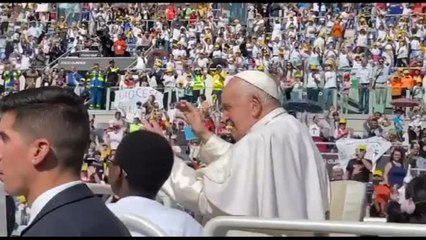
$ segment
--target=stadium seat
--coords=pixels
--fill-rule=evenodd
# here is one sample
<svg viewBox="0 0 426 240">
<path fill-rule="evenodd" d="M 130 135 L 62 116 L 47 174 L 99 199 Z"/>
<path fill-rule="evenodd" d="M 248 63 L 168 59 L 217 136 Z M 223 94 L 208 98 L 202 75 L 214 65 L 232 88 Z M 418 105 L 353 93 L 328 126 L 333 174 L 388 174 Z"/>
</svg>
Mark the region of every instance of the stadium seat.
<svg viewBox="0 0 426 240">
<path fill-rule="evenodd" d="M 221 216 L 212 219 L 205 225 L 204 230 L 205 236 L 229 236 L 229 232 L 233 230 L 245 231 L 255 233 L 260 233 L 267 236 L 274 236 L 285 235 L 289 232 L 293 233 L 298 232 L 297 236 L 305 235 L 309 233 L 320 234 L 336 233 L 363 236 L 369 235 L 370 236 L 426 236 L 426 229 L 423 224 L 406 224 L 388 223 L 366 222 L 332 221 L 322 221 L 292 220 L 267 219 L 252 217 Z"/>
<path fill-rule="evenodd" d="M 367 202 L 366 196 L 367 184 L 355 181 L 332 181 L 331 184 L 331 192 L 330 215 L 330 220 L 353 221 L 362 221 L 365 215 Z"/>
<path fill-rule="evenodd" d="M 136 215 L 130 214 L 121 214 L 123 215 L 118 215 L 118 217 L 125 225 L 131 232 L 140 234 L 144 236 L 167 236 L 167 235 L 164 231 L 154 224 L 149 221 L 148 220 Z"/>
</svg>

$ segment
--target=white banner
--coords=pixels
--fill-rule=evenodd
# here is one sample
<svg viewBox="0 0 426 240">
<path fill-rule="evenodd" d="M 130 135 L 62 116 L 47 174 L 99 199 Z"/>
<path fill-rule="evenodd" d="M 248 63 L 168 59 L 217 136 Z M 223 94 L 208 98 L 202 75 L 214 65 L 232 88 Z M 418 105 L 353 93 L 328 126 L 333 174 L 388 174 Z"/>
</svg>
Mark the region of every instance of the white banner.
<svg viewBox="0 0 426 240">
<path fill-rule="evenodd" d="M 151 87 L 138 87 L 136 88 L 119 90 L 115 92 L 115 98 L 114 103 L 116 108 L 122 111 L 126 116 L 130 114 L 134 114 L 137 112 L 137 108 L 136 103 L 141 101 L 142 105 L 148 100 L 150 95 L 156 96 L 154 97 L 161 110 L 163 107 L 163 94 Z"/>
<path fill-rule="evenodd" d="M 38 3 L 37 5 L 36 12 L 49 12 L 49 3 Z"/>
<path fill-rule="evenodd" d="M 356 148 L 360 145 L 364 145 L 368 148 L 365 157 L 365 158 L 371 160 L 374 167 L 377 160 L 385 153 L 389 150 L 392 144 L 384 139 L 379 137 L 373 137 L 366 139 L 347 139 L 347 138 L 336 141 L 336 145 L 338 152 L 339 164 L 341 168 L 346 169 L 347 164 L 349 160 L 355 158 Z"/>
</svg>

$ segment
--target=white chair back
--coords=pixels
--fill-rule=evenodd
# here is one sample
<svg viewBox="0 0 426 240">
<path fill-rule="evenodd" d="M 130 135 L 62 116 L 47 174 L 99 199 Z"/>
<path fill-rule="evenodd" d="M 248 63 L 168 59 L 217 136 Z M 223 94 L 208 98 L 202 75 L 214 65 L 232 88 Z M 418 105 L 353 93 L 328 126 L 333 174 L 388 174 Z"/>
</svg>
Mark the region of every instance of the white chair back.
<svg viewBox="0 0 426 240">
<path fill-rule="evenodd" d="M 122 214 L 117 216 L 125 225 L 129 230 L 130 232 L 134 232 L 144 236 L 166 236 L 169 234 L 167 234 L 160 228 L 159 227 L 148 220 L 136 215 L 132 214 Z"/>
<path fill-rule="evenodd" d="M 287 232 L 298 232 L 302 235 L 306 235 L 307 232 L 314 233 L 328 234 L 328 233 L 351 234 L 360 235 L 383 236 L 426 236 L 426 229 L 423 224 L 409 224 L 389 223 L 367 222 L 332 221 L 320 221 L 298 220 L 262 219 L 264 218 L 248 217 L 222 216 L 211 219 L 204 227 L 204 234 L 207 236 L 227 236 L 228 232 L 233 230 L 248 231 L 256 233 L 265 233 L 268 235 L 286 235 Z M 272 232 L 275 234 L 268 234 L 268 232 Z"/>
<path fill-rule="evenodd" d="M 366 195 L 367 187 L 366 183 L 363 183 L 355 181 L 332 181 L 331 184 L 331 192 L 330 215 L 330 220 L 355 221 L 362 221 L 365 215 L 366 211 L 366 204 L 367 206 Z"/>
</svg>

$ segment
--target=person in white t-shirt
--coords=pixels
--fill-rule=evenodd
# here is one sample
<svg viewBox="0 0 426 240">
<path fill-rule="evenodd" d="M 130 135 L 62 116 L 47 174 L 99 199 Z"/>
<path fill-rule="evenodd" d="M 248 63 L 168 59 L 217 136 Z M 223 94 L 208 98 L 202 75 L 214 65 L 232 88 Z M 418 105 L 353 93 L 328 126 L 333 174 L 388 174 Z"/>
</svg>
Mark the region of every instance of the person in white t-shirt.
<svg viewBox="0 0 426 240">
<path fill-rule="evenodd" d="M 109 144 L 111 150 L 116 150 L 119 144 L 123 138 L 124 136 L 124 131 L 125 129 L 117 125 L 110 125 L 110 127 L 107 131 L 104 137 L 105 138 L 104 141 Z"/>
<path fill-rule="evenodd" d="M 328 61 L 330 62 L 326 62 L 325 69 L 324 78 L 325 82 L 323 95 L 325 99 L 324 105 L 325 109 L 329 109 L 334 102 L 334 97 L 337 90 L 337 75 L 335 70 L 334 69 L 334 65 L 332 61 Z"/>
<path fill-rule="evenodd" d="M 306 87 L 307 89 L 307 96 L 308 100 L 311 100 L 317 102 L 318 100 L 319 90 L 320 92 L 319 86 L 322 81 L 321 80 L 322 78 L 317 65 L 313 64 L 311 65 L 310 66 L 310 71 L 308 74 L 308 78 Z"/>
<path fill-rule="evenodd" d="M 109 169 L 109 180 L 114 194 L 119 198 L 117 202 L 108 205 L 109 209 L 116 215 L 130 213 L 145 219 L 164 231 L 167 235 L 174 236 L 202 236 L 202 226 L 188 214 L 182 211 L 164 206 L 155 199 L 161 196 L 160 191 L 162 186 L 170 176 L 174 160 L 174 154 L 172 148 L 166 139 L 159 134 L 145 130 L 141 130 L 129 134 L 123 139 L 116 152 L 114 160 L 107 162 Z M 135 232 L 131 232 L 132 236 L 141 236 L 141 234 Z M 151 124 L 145 121 L 143 125 L 147 126 Z"/>
</svg>

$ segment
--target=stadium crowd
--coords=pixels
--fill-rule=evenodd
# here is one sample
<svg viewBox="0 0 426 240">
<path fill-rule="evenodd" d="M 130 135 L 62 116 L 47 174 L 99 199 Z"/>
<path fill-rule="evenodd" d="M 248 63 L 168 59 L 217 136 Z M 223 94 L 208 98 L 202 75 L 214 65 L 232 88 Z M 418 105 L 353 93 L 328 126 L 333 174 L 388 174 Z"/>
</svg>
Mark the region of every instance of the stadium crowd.
<svg viewBox="0 0 426 240">
<path fill-rule="evenodd" d="M 321 153 L 337 152 L 335 145 L 320 144 L 347 138 L 383 137 L 391 142 L 390 159 L 383 169 L 374 169 L 371 160 L 365 158 L 366 145 L 358 146 L 354 157 L 344 169 L 334 168 L 331 180 L 351 180 L 374 183 L 374 193 L 371 200 L 370 215 L 380 217 L 391 216 L 392 221 L 410 221 L 396 213 L 394 202 L 401 198 L 397 192 L 411 180 L 411 169 L 426 169 L 426 138 L 422 124 L 424 113 L 426 35 L 423 5 L 419 3 L 329 4 L 248 4 L 248 20 L 230 19 L 228 13 L 210 4 L 188 4 L 180 6 L 173 4 L 161 8 L 155 4 L 83 4 L 81 15 L 58 17 L 55 4 L 2 4 L 0 8 L 0 54 L 1 90 L 4 95 L 14 91 L 43 86 L 59 86 L 70 89 L 89 100 L 89 109 L 106 109 L 106 88 L 123 89 L 150 86 L 163 93 L 162 105 L 153 95 L 146 103 L 138 103 L 136 112 L 131 114 L 118 110 L 106 129 L 96 128 L 94 115 L 90 121 L 92 131 L 90 147 L 86 154 L 80 177 L 85 182 L 108 183 L 108 162 L 112 161 L 122 139 L 128 134 L 145 128 L 148 120 L 157 122 L 173 146 L 173 150 L 195 169 L 206 166 L 200 160 L 200 141 L 192 136 L 189 127 L 175 105 L 179 99 L 185 99 L 198 105 L 207 128 L 230 142 L 234 142 L 226 122 L 222 120 L 220 112 L 222 91 L 229 76 L 246 69 L 256 69 L 270 74 L 281 86 L 283 103 L 305 99 L 320 102 L 326 115 L 318 114 L 308 121 L 302 117 Z M 85 50 L 96 50 L 104 57 L 137 56 L 137 65 L 127 69 L 119 69 L 112 60 L 109 67 L 101 70 L 97 64 L 91 71 L 85 72 L 53 68 L 56 59 L 65 53 L 71 54 Z M 418 101 L 419 105 L 406 112 L 395 108 L 392 120 L 379 112 L 369 113 L 369 102 L 372 98 L 378 104 L 387 104 L 388 91 L 394 99 L 408 97 Z M 350 91 L 357 91 L 359 95 L 359 112 L 372 115 L 365 120 L 363 133 L 354 132 L 341 115 L 347 113 Z M 155 52 L 153 66 L 148 67 L 148 54 Z M 408 129 L 403 123 L 409 119 Z M 373 91 L 375 98 L 369 97 Z"/>
</svg>

